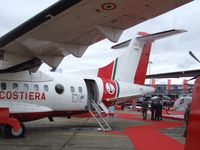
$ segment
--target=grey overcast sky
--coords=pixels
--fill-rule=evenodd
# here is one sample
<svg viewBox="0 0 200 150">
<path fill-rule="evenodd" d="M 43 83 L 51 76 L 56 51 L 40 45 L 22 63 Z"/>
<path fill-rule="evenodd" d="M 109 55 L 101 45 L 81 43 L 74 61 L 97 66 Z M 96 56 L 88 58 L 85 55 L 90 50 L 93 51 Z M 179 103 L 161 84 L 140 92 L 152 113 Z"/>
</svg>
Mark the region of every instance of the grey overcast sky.
<svg viewBox="0 0 200 150">
<path fill-rule="evenodd" d="M 192 2 L 162 15 L 147 21 L 131 28 L 125 31 L 119 41 L 120 42 L 130 38 L 135 37 L 138 31 L 143 31 L 147 32 L 152 33 L 163 31 L 171 29 L 184 29 L 188 31 L 188 32 L 154 42 L 151 53 L 150 60 L 153 64 L 151 65 L 150 70 L 148 67 L 148 73 L 151 72 L 152 74 L 157 73 L 177 71 L 183 70 L 196 69 L 200 69 L 200 64 L 199 64 L 189 56 L 188 52 L 189 50 L 193 51 L 200 60 L 199 46 L 200 40 L 200 29 L 199 31 L 200 23 L 200 0 L 196 0 Z M 0 37 L 6 33 L 19 25 L 28 19 L 57 1 L 58 0 L 0 0 Z M 65 71 L 81 69 L 85 69 L 94 68 L 104 65 L 108 63 L 117 56 L 123 52 L 110 50 L 110 46 L 114 43 L 110 43 L 107 39 L 100 42 L 89 47 L 89 48 L 81 59 L 79 58 L 75 58 L 71 56 L 67 56 L 60 65 L 59 68 L 61 68 Z M 40 69 L 45 71 L 49 69 L 47 65 L 43 65 Z M 182 80 L 174 79 L 173 78 L 172 83 L 182 83 Z M 159 80 L 156 82 L 164 83 L 168 82 L 165 80 Z"/>
</svg>

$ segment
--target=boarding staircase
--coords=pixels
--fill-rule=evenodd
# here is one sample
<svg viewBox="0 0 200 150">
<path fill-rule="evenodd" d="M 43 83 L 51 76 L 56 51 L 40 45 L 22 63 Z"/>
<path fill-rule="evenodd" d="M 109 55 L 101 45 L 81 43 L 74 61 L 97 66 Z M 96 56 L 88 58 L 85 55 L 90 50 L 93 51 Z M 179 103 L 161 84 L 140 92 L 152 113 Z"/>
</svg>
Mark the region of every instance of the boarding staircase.
<svg viewBox="0 0 200 150">
<path fill-rule="evenodd" d="M 109 112 L 107 108 L 102 102 L 98 104 L 93 100 L 91 100 L 89 108 L 89 111 L 93 118 L 95 118 L 95 119 L 99 125 L 102 131 L 108 131 L 112 130 L 108 123 L 106 121 L 103 117 L 102 114 L 104 113 L 108 114 Z"/>
</svg>

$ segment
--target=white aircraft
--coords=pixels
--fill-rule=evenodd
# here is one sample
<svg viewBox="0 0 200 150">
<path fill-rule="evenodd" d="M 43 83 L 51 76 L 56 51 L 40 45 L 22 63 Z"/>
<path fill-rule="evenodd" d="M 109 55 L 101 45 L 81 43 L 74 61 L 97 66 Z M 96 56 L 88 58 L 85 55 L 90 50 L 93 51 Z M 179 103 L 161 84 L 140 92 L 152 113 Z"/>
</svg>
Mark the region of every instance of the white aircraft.
<svg viewBox="0 0 200 150">
<path fill-rule="evenodd" d="M 159 0 L 152 2 L 141 1 L 137 2 L 131 0 L 121 1 L 108 1 L 96 0 L 97 1 L 78 0 L 58 1 L 58 2 L 0 38 L 0 58 L 1 62 L 0 69 L 0 122 L 4 134 L 8 137 L 23 137 L 25 132 L 25 128 L 22 122 L 35 120 L 47 117 L 52 121 L 52 117 L 63 116 L 71 117 L 72 115 L 90 112 L 94 109 L 98 112 L 100 108 L 107 113 L 108 111 L 106 105 L 108 106 L 119 101 L 127 100 L 153 92 L 153 88 L 138 85 L 138 83 L 144 83 L 151 45 L 154 40 L 175 34 L 184 32 L 184 30 L 172 30 L 155 34 L 146 35 L 146 33 L 140 33 L 140 36 L 112 47 L 113 49 L 122 48 L 128 49 L 125 53 L 108 65 L 88 73 L 87 71 L 87 75 L 73 74 L 63 74 L 52 72 L 47 74 L 37 71 L 40 65 L 45 62 L 55 70 L 65 56 L 71 54 L 80 58 L 88 46 L 102 39 L 107 38 L 112 41 L 117 41 L 122 33 L 123 30 L 150 18 L 161 14 L 174 8 L 189 2 L 191 0 L 175 0 L 167 1 Z"/>
<path fill-rule="evenodd" d="M 185 112 L 185 110 L 192 101 L 192 97 L 190 96 L 185 96 L 181 97 L 177 100 L 175 102 L 173 108 L 178 111 L 182 111 Z"/>
</svg>

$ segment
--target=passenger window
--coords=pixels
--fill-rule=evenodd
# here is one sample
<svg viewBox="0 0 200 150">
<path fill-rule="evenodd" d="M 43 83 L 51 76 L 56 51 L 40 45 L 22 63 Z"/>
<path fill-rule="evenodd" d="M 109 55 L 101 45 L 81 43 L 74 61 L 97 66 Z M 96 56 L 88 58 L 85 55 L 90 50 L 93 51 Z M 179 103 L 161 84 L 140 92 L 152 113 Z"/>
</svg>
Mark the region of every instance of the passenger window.
<svg viewBox="0 0 200 150">
<path fill-rule="evenodd" d="M 82 87 L 78 87 L 79 93 L 82 93 L 83 92 Z"/>
<path fill-rule="evenodd" d="M 29 89 L 29 85 L 27 84 L 23 84 L 23 89 L 24 91 L 28 91 Z"/>
<path fill-rule="evenodd" d="M 73 94 L 75 92 L 75 88 L 72 86 L 71 85 L 70 89 Z"/>
<path fill-rule="evenodd" d="M 18 84 L 17 83 L 13 83 L 12 87 L 14 90 L 18 90 Z"/>
<path fill-rule="evenodd" d="M 44 91 L 47 92 L 49 91 L 49 89 L 48 85 L 44 85 Z"/>
<path fill-rule="evenodd" d="M 57 84 L 55 87 L 55 91 L 59 94 L 62 94 L 64 92 L 64 88 L 61 84 Z"/>
<path fill-rule="evenodd" d="M 39 91 L 39 85 L 38 84 L 34 84 L 34 91 Z"/>
<path fill-rule="evenodd" d="M 1 84 L 1 90 L 6 90 L 6 84 L 7 83 L 3 82 Z"/>
</svg>

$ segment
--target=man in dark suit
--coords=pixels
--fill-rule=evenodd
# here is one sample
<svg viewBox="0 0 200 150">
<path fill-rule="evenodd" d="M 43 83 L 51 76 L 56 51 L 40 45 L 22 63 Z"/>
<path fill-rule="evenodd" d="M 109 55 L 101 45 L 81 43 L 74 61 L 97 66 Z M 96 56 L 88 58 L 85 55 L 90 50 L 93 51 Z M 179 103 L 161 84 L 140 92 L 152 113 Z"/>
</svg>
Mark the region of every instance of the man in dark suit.
<svg viewBox="0 0 200 150">
<path fill-rule="evenodd" d="M 146 120 L 147 118 L 147 116 L 148 104 L 146 100 L 144 100 L 142 104 L 142 108 L 143 120 Z"/>
</svg>

